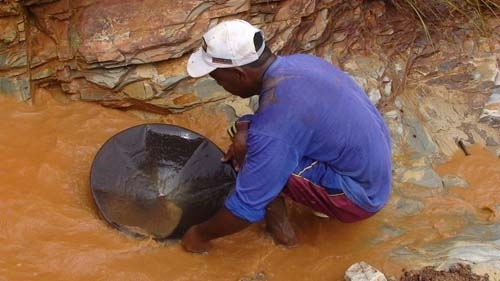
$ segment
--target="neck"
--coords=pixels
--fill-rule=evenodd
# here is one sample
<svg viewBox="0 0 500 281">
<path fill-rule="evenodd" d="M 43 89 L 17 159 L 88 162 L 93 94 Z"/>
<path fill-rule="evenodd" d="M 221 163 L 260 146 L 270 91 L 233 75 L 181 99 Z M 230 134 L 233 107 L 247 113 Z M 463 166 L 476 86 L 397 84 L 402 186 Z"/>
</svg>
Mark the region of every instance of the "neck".
<svg viewBox="0 0 500 281">
<path fill-rule="evenodd" d="M 260 72 L 261 79 L 265 73 L 272 63 L 276 60 L 277 56 L 276 55 L 271 53 L 269 57 L 267 59 L 265 63 L 259 69 L 261 73 Z"/>
<path fill-rule="evenodd" d="M 261 92 L 264 82 L 264 75 L 273 62 L 276 60 L 277 56 L 273 54 L 270 54 L 268 58 L 266 59 L 264 64 L 258 68 L 254 76 L 256 80 L 255 82 L 257 87 L 257 91 L 256 92 L 257 94 Z"/>
</svg>

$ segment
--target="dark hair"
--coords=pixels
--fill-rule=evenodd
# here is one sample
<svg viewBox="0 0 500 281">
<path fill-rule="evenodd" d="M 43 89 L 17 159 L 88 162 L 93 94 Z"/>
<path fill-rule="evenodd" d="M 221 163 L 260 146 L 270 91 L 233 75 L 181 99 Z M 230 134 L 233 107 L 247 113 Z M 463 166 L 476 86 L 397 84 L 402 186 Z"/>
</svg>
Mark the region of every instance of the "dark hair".
<svg viewBox="0 0 500 281">
<path fill-rule="evenodd" d="M 248 64 L 244 65 L 245 67 L 256 68 L 257 68 L 263 65 L 271 55 L 271 52 L 267 45 L 266 47 L 265 45 L 263 52 L 259 58 L 255 61 Z M 260 49 L 264 43 L 264 39 L 261 31 L 257 32 L 256 32 L 253 39 L 254 45 L 256 51 Z"/>
<path fill-rule="evenodd" d="M 253 43 L 254 41 L 254 46 L 256 51 L 259 50 L 264 42 L 264 38 L 263 37 L 262 32 L 259 31 L 254 34 Z"/>
</svg>

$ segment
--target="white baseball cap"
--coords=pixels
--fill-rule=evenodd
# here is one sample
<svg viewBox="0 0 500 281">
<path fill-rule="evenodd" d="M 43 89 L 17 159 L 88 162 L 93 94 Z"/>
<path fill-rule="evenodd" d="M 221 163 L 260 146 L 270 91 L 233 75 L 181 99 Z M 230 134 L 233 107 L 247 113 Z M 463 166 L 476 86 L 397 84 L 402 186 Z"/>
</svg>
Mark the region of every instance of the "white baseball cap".
<svg viewBox="0 0 500 281">
<path fill-rule="evenodd" d="M 217 68 L 227 68 L 245 65 L 257 60 L 263 52 L 265 48 L 264 40 L 257 51 L 254 41 L 254 37 L 258 32 L 262 36 L 262 31 L 245 21 L 236 19 L 238 20 L 230 20 L 222 22 L 211 28 L 203 35 L 201 48 L 192 54 L 189 59 L 187 66 L 187 72 L 192 77 L 201 77 L 211 72 Z"/>
</svg>

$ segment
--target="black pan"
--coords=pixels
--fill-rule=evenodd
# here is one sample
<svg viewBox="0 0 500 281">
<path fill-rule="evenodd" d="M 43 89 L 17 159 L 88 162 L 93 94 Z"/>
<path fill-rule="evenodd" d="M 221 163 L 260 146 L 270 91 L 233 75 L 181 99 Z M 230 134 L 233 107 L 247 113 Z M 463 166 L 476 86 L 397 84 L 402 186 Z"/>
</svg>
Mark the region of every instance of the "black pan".
<svg viewBox="0 0 500 281">
<path fill-rule="evenodd" d="M 136 237 L 152 237 L 157 240 L 174 239 L 182 237 L 189 227 L 202 222 L 213 216 L 223 205 L 226 198 L 233 189 L 235 182 L 235 173 L 231 166 L 220 161 L 223 153 L 216 145 L 204 137 L 192 131 L 178 126 L 154 123 L 156 124 L 145 124 L 129 128 L 111 137 L 100 149 L 93 160 L 90 176 L 90 186 L 93 198 L 102 218 L 118 230 Z"/>
</svg>

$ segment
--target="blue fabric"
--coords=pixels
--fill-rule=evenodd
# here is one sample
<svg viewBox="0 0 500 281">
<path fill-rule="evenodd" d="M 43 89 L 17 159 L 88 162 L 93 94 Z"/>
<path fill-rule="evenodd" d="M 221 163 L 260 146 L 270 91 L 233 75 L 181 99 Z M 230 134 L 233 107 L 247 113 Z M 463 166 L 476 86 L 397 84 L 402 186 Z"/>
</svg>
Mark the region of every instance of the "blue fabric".
<svg viewBox="0 0 500 281">
<path fill-rule="evenodd" d="M 259 98 L 259 108 L 252 119 L 247 140 L 247 155 L 237 177 L 235 192 L 228 197 L 225 205 L 234 214 L 250 222 L 257 222 L 264 218 L 265 208 L 281 191 L 291 174 L 303 168 L 305 162 L 319 161 L 320 165 L 304 175 L 325 188 L 332 194 L 342 192 L 357 205 L 368 212 L 377 212 L 387 203 L 391 190 L 391 140 L 386 124 L 378 111 L 361 88 L 344 72 L 327 62 L 317 57 L 301 54 L 277 58 L 265 73 L 263 88 Z"/>
<path fill-rule="evenodd" d="M 239 117 L 237 121 L 241 122 L 245 122 L 250 121 L 252 120 L 254 115 L 252 114 L 246 114 L 244 115 L 240 117 Z"/>
<path fill-rule="evenodd" d="M 331 195 L 342 194 L 344 193 L 341 188 L 342 177 L 337 173 L 333 173 L 329 167 L 326 162 L 321 162 L 305 157 L 300 160 L 300 161 L 293 174 L 297 175 L 306 179 L 316 185 L 325 188 L 327 192 Z"/>
</svg>

